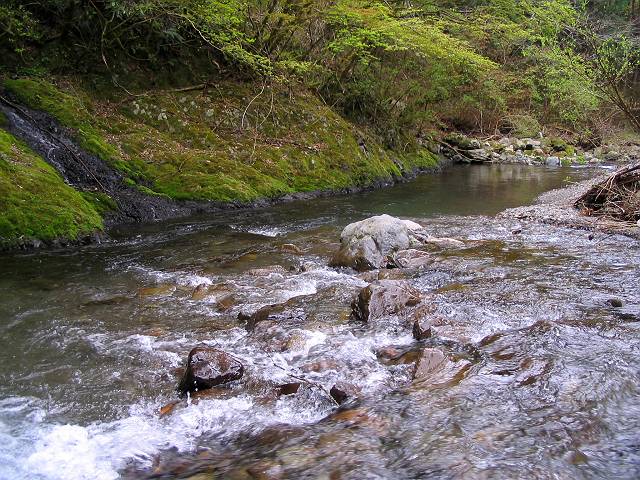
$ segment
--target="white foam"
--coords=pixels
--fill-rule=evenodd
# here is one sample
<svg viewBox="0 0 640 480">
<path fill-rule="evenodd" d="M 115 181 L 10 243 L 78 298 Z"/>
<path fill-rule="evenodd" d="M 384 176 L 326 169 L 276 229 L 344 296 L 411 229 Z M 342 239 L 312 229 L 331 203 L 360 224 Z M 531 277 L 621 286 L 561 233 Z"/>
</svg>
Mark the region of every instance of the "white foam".
<svg viewBox="0 0 640 480">
<path fill-rule="evenodd" d="M 242 396 L 224 400 L 204 400 L 177 410 L 166 418 L 158 418 L 156 405 L 139 405 L 131 409 L 132 416 L 112 422 L 91 424 L 85 427 L 77 425 L 49 425 L 39 429 L 39 434 L 30 452 L 28 445 L 10 445 L 11 449 L 28 455 L 22 466 L 6 465 L 0 472 L 20 472 L 19 477 L 42 478 L 49 480 L 110 480 L 118 478 L 118 472 L 133 460 L 143 467 L 150 467 L 153 456 L 163 449 L 174 448 L 181 452 L 194 450 L 199 435 L 215 433 L 223 438 L 250 428 L 259 428 L 278 423 L 304 424 L 318 421 L 328 413 L 328 408 L 320 405 L 305 405 L 294 399 L 279 401 L 272 410 L 255 405 L 251 397 Z"/>
</svg>

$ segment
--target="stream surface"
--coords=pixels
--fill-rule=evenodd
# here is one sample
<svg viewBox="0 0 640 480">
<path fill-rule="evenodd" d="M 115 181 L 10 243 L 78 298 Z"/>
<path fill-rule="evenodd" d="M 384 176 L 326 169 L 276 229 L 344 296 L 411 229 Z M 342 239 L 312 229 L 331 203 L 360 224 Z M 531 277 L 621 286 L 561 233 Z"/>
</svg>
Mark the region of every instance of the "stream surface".
<svg viewBox="0 0 640 480">
<path fill-rule="evenodd" d="M 506 165 L 457 167 L 391 188 L 357 195 L 284 204 L 264 210 L 238 211 L 114 231 L 114 242 L 62 252 L 17 253 L 0 257 L 0 479 L 228 478 L 235 479 L 489 479 L 640 478 L 640 248 L 636 240 L 511 220 L 494 216 L 506 208 L 532 203 L 541 192 L 603 172 L 599 170 Z M 394 314 L 373 326 L 349 320 L 350 304 L 369 277 L 326 267 L 344 225 L 382 212 L 423 223 L 433 235 L 465 240 L 465 248 L 429 251 L 434 261 L 419 270 L 390 270 L 381 274 L 405 279 L 431 299 L 440 320 L 431 339 L 416 342 L 402 317 Z M 200 343 L 222 348 L 245 363 L 243 379 L 177 404 L 171 412 L 160 417 L 159 408 L 178 399 L 175 389 L 189 350 Z M 413 381 L 414 364 L 424 348 L 440 349 L 457 369 L 431 380 Z M 249 332 L 237 314 L 288 301 L 286 312 Z M 358 399 L 338 408 L 325 391 L 338 381 L 347 382 L 359 391 Z M 305 379 L 294 395 L 278 395 L 278 385 Z M 611 298 L 622 300 L 622 308 L 610 305 Z"/>
</svg>

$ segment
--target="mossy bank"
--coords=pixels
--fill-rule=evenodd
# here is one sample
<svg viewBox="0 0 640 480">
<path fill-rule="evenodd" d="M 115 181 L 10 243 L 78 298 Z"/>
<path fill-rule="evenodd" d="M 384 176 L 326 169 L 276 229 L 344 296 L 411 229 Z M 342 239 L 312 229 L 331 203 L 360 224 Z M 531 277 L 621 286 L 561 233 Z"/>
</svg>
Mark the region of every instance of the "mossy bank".
<svg viewBox="0 0 640 480">
<path fill-rule="evenodd" d="M 231 82 L 185 88 L 156 89 L 139 96 L 132 96 L 119 89 L 101 86 L 77 79 L 57 78 L 54 83 L 40 79 L 23 78 L 3 80 L 5 109 L 12 107 L 13 114 L 0 117 L 0 236 L 3 247 L 27 244 L 32 239 L 48 242 L 60 237 L 75 240 L 121 221 L 152 220 L 187 214 L 198 208 L 246 205 L 260 200 L 276 200 L 296 193 L 338 191 L 395 181 L 417 170 L 436 167 L 437 159 L 424 148 L 400 153 L 385 150 L 375 140 L 339 115 L 310 92 L 279 85 Z M 75 174 L 49 157 L 47 149 L 32 144 L 43 136 L 60 142 L 60 149 L 69 149 L 71 160 L 83 174 Z M 175 205 L 161 215 L 136 215 L 136 205 L 126 205 L 133 193 L 133 197 L 149 199 L 159 205 Z M 27 118 L 38 131 L 30 143 L 35 152 L 15 136 L 23 135 L 14 120 L 17 115 Z M 110 171 L 94 166 L 99 161 Z"/>
</svg>

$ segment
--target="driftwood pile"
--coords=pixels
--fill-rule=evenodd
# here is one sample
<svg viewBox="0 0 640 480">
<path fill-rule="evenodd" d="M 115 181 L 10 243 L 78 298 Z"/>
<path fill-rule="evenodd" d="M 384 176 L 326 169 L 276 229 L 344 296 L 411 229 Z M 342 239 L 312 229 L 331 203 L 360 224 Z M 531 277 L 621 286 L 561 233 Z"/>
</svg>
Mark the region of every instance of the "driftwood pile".
<svg viewBox="0 0 640 480">
<path fill-rule="evenodd" d="M 575 202 L 575 207 L 579 209 L 583 215 L 596 216 L 618 221 L 637 223 L 640 219 L 640 161 L 619 169 L 604 181 L 593 186 Z"/>
</svg>

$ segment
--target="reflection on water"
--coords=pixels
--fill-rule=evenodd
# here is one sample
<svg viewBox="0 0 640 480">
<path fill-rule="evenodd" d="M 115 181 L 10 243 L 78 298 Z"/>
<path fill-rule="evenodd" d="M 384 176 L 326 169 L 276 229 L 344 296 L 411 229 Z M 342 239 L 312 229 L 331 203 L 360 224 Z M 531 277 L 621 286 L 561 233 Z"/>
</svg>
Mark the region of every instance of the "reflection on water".
<svg viewBox="0 0 640 480">
<path fill-rule="evenodd" d="M 0 478 L 185 478 L 202 474 L 233 478 L 634 478 L 640 475 L 638 391 L 639 249 L 635 241 L 602 235 L 590 240 L 587 233 L 491 217 L 504 208 L 529 203 L 541 192 L 592 175 L 594 171 L 504 166 L 458 168 L 392 188 L 353 196 L 292 203 L 260 211 L 237 211 L 114 232 L 115 243 L 72 251 L 13 255 L 0 258 Z M 369 325 L 349 323 L 350 301 L 367 282 L 350 272 L 325 267 L 343 225 L 380 212 L 419 220 L 437 235 L 465 239 L 465 249 L 432 252 L 433 262 L 421 270 L 398 272 L 430 298 L 439 319 L 433 338 L 416 343 L 402 315 Z M 157 409 L 175 399 L 176 378 L 190 348 L 201 342 L 227 349 L 244 362 L 247 374 L 240 382 L 177 405 L 171 414 L 160 417 Z M 415 363 L 431 349 L 443 353 L 449 365 L 439 379 L 412 380 Z M 320 387 L 329 388 L 339 380 L 359 390 L 358 400 L 339 410 Z M 238 314 L 285 302 L 277 315 L 248 332 Z M 277 386 L 301 377 L 309 381 L 295 395 L 277 396 Z M 622 299 L 623 307 L 612 307 L 610 298 Z"/>
</svg>

